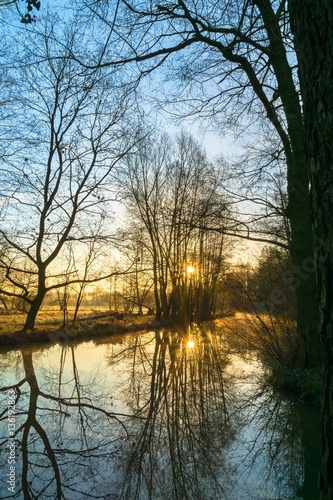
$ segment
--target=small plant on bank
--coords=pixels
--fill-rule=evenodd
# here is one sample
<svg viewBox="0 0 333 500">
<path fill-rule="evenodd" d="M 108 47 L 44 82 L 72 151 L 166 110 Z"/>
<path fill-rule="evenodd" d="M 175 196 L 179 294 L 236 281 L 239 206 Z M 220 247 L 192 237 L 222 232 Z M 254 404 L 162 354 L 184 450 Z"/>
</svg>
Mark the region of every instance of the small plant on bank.
<svg viewBox="0 0 333 500">
<path fill-rule="evenodd" d="M 288 390 L 286 391 L 297 393 L 302 401 L 318 404 L 320 403 L 322 379 L 321 370 L 320 368 L 295 368 L 278 365 L 270 366 L 269 382 L 275 387 L 282 390 Z"/>
</svg>

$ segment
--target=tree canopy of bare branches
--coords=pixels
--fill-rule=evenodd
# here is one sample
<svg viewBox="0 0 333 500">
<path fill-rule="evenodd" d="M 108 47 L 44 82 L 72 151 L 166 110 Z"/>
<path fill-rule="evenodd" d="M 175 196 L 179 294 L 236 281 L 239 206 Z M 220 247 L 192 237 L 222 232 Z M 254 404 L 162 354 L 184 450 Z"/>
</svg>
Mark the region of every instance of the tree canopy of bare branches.
<svg viewBox="0 0 333 500">
<path fill-rule="evenodd" d="M 68 242 L 96 239 L 106 233 L 95 234 L 110 211 L 109 202 L 114 196 L 110 174 L 115 167 L 138 142 L 135 132 L 135 110 L 131 98 L 131 89 L 122 84 L 116 71 L 103 72 L 99 69 L 85 71 L 70 58 L 67 46 L 72 48 L 84 42 L 85 33 L 79 26 L 73 25 L 63 29 L 63 44 L 54 40 L 55 31 L 59 37 L 60 27 L 48 19 L 41 27 L 34 29 L 18 38 L 13 55 L 16 62 L 7 61 L 7 84 L 6 101 L 11 112 L 6 114 L 6 105 L 1 111 L 4 117 L 5 130 L 0 170 L 1 182 L 0 191 L 2 224 L 1 233 L 1 256 L 0 265 L 2 277 L 1 293 L 6 296 L 20 297 L 29 306 L 25 329 L 33 329 L 36 316 L 47 291 L 81 279 L 63 275 L 61 266 L 59 262 Z M 92 219 L 96 232 L 89 229 Z"/>
<path fill-rule="evenodd" d="M 78 53 L 72 55 L 86 67 L 131 67 L 138 80 L 167 65 L 172 79 L 177 81 L 175 96 L 169 83 L 165 88 L 166 100 L 184 109 L 186 114 L 193 113 L 203 116 L 213 116 L 222 121 L 226 115 L 228 125 L 246 126 L 262 124 L 267 133 L 263 138 L 270 138 L 269 145 L 264 140 L 262 149 L 266 148 L 264 166 L 266 170 L 284 161 L 287 184 L 287 202 L 282 208 L 281 216 L 287 217 L 290 232 L 289 247 L 296 276 L 302 274 L 300 287 L 296 290 L 297 300 L 298 328 L 302 341 L 299 360 L 300 365 L 314 365 L 318 363 L 317 334 L 318 314 L 315 273 L 311 269 L 304 270 L 304 263 L 310 260 L 314 263 L 309 187 L 309 160 L 307 156 L 301 104 L 297 79 L 297 59 L 290 30 L 289 15 L 286 2 L 274 2 L 267 0 L 223 2 L 183 0 L 175 2 L 124 1 L 106 4 L 86 3 L 85 14 L 96 22 L 100 29 L 99 34 L 104 31 L 104 47 L 98 58 L 91 57 L 87 60 Z M 264 168 L 262 163 L 257 168 Z"/>
<path fill-rule="evenodd" d="M 166 137 L 159 140 L 153 139 L 141 152 L 139 156 L 129 160 L 122 181 L 124 193 L 129 212 L 136 223 L 142 228 L 140 241 L 150 254 L 153 276 L 156 313 L 157 318 L 181 320 L 190 323 L 193 319 L 200 321 L 210 318 L 215 308 L 216 294 L 229 250 L 222 229 L 228 205 L 225 198 L 219 193 L 220 172 L 209 163 L 204 152 L 191 136 L 181 133 L 174 143 Z M 200 226 L 209 225 L 215 221 L 221 231 L 209 232 Z"/>
</svg>

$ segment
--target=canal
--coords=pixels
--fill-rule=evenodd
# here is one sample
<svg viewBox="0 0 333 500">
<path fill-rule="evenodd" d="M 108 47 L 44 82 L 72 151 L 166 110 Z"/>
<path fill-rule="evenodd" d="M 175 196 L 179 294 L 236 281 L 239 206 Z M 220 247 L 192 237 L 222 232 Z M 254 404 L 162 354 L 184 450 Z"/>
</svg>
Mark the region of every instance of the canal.
<svg viewBox="0 0 333 500">
<path fill-rule="evenodd" d="M 265 382 L 265 368 L 254 351 L 229 346 L 222 330 L 194 327 L 185 334 L 170 330 L 109 337 L 102 340 L 12 351 L 0 355 L 1 385 L 1 498 L 81 499 L 90 498 L 113 499 L 270 500 L 302 499 L 315 500 L 319 497 L 317 482 L 319 462 L 319 410 L 275 389 Z"/>
</svg>

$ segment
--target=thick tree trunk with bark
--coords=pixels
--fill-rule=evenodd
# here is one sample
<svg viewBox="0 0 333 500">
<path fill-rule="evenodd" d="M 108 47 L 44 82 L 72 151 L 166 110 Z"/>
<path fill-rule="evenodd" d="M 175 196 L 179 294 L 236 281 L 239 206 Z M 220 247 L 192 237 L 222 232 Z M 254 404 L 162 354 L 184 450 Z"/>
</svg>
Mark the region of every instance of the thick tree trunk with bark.
<svg viewBox="0 0 333 500">
<path fill-rule="evenodd" d="M 296 362 L 299 367 L 312 367 L 320 365 L 319 330 L 319 311 L 316 298 L 317 292 L 317 288 L 315 270 L 315 261 L 313 251 L 313 240 L 311 222 L 309 194 L 303 197 L 296 193 L 297 182 L 292 183 L 293 188 L 289 194 L 289 204 L 292 208 L 290 211 L 290 222 L 292 237 L 290 244 L 290 253 L 294 271 L 294 281 L 297 303 L 297 328 L 300 339 L 300 348 Z"/>
<path fill-rule="evenodd" d="M 274 11 L 272 2 L 267 0 L 254 0 L 260 10 L 270 44 L 270 62 L 274 69 L 278 86 L 278 91 L 284 110 L 288 130 L 283 129 L 273 109 L 266 103 L 269 119 L 276 129 L 279 135 L 284 148 L 287 164 L 288 204 L 287 215 L 289 219 L 291 232 L 290 252 L 294 270 L 295 285 L 297 304 L 297 325 L 300 338 L 300 350 L 298 354 L 297 365 L 306 367 L 317 366 L 320 362 L 318 333 L 319 311 L 316 299 L 317 288 L 316 283 L 311 216 L 311 209 L 309 189 L 309 161 L 307 156 L 304 126 L 299 96 L 294 84 L 292 72 L 281 30 L 278 17 Z M 263 102 L 265 106 L 265 98 Z"/>
<path fill-rule="evenodd" d="M 321 314 L 321 340 L 323 355 L 322 439 L 322 464 L 320 478 L 321 499 L 326 500 L 333 499 L 333 330 L 332 326 L 333 320 L 333 141 L 333 20 L 333 0 L 323 0 L 319 2 L 312 0 L 303 0 L 299 2 L 292 0 L 289 7 L 300 67 L 301 90 L 304 108 L 304 119 L 310 164 L 310 173 L 312 192 L 312 200 L 318 287 L 318 297 Z"/>
</svg>

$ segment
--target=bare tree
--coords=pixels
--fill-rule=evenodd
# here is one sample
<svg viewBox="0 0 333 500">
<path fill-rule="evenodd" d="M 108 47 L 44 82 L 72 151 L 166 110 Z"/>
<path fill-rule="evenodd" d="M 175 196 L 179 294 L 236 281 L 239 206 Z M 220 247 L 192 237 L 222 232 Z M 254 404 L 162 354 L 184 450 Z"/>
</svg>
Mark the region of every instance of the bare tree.
<svg viewBox="0 0 333 500">
<path fill-rule="evenodd" d="M 136 140 L 133 136 L 135 132 L 131 115 L 135 111 L 130 102 L 130 89 L 122 85 L 115 71 L 102 74 L 99 69 L 87 71 L 69 58 L 69 52 L 65 45 L 72 48 L 86 40 L 84 30 L 73 24 L 69 30 L 64 29 L 63 43 L 53 41 L 55 30 L 59 35 L 59 28 L 51 21 L 46 21 L 41 30 L 34 29 L 18 40 L 15 68 L 11 71 L 12 85 L 8 90 L 11 109 L 11 120 L 5 123 L 11 149 L 1 163 L 1 193 L 3 201 L 2 216 L 1 242 L 6 251 L 1 257 L 0 267 L 5 282 L 0 290 L 3 295 L 22 298 L 28 305 L 29 309 L 24 329 L 33 330 L 36 316 L 46 294 L 50 290 L 83 280 L 75 278 L 68 279 L 59 275 L 59 260 L 65 244 L 70 241 L 87 240 L 92 237 L 91 232 L 84 230 L 88 220 L 94 219 L 96 229 L 110 207 L 109 202 L 112 197 L 110 173 L 134 146 Z M 106 270 L 105 275 L 113 274 Z"/>
<path fill-rule="evenodd" d="M 291 236 L 289 246 L 295 272 L 301 278 L 301 285 L 296 289 L 298 309 L 298 328 L 303 344 L 299 354 L 299 365 L 317 365 L 319 357 L 317 342 L 318 309 L 316 299 L 316 283 L 314 270 L 305 264 L 309 261 L 314 263 L 309 188 L 309 159 L 307 155 L 301 104 L 297 82 L 297 59 L 290 30 L 288 10 L 285 1 L 273 2 L 268 0 L 207 2 L 201 1 L 181 0 L 177 2 L 133 2 L 124 0 L 114 8 L 110 5 L 88 4 L 90 11 L 99 19 L 107 33 L 105 49 L 102 56 L 94 62 L 101 67 L 131 64 L 138 70 L 140 78 L 168 62 L 173 75 L 178 77 L 177 91 L 180 86 L 184 91 L 178 98 L 177 107 L 190 105 L 194 113 L 221 118 L 227 112 L 229 124 L 249 126 L 254 122 L 262 123 L 273 146 L 268 152 L 267 161 L 261 167 L 267 169 L 273 164 L 282 160 L 286 165 L 288 205 L 283 209 L 289 220 Z M 88 67 L 93 64 L 92 59 L 80 59 Z M 242 119 L 250 114 L 255 119 L 251 121 Z M 228 113 L 232 104 L 232 113 Z"/>
<path fill-rule="evenodd" d="M 208 161 L 203 151 L 189 135 L 181 134 L 173 145 L 171 140 L 165 137 L 153 146 L 142 149 L 140 156 L 129 162 L 128 171 L 123 180 L 128 209 L 132 218 L 144 226 L 145 242 L 152 261 L 156 315 L 157 319 L 174 319 L 190 322 L 194 319 L 198 321 L 210 318 L 214 310 L 216 287 L 222 272 L 226 257 L 225 237 L 221 233 L 208 236 L 207 231 L 198 227 L 199 223 L 211 220 L 219 214 L 218 219 L 221 223 L 227 205 L 225 199 L 218 192 L 220 178 L 219 173 Z"/>
</svg>

